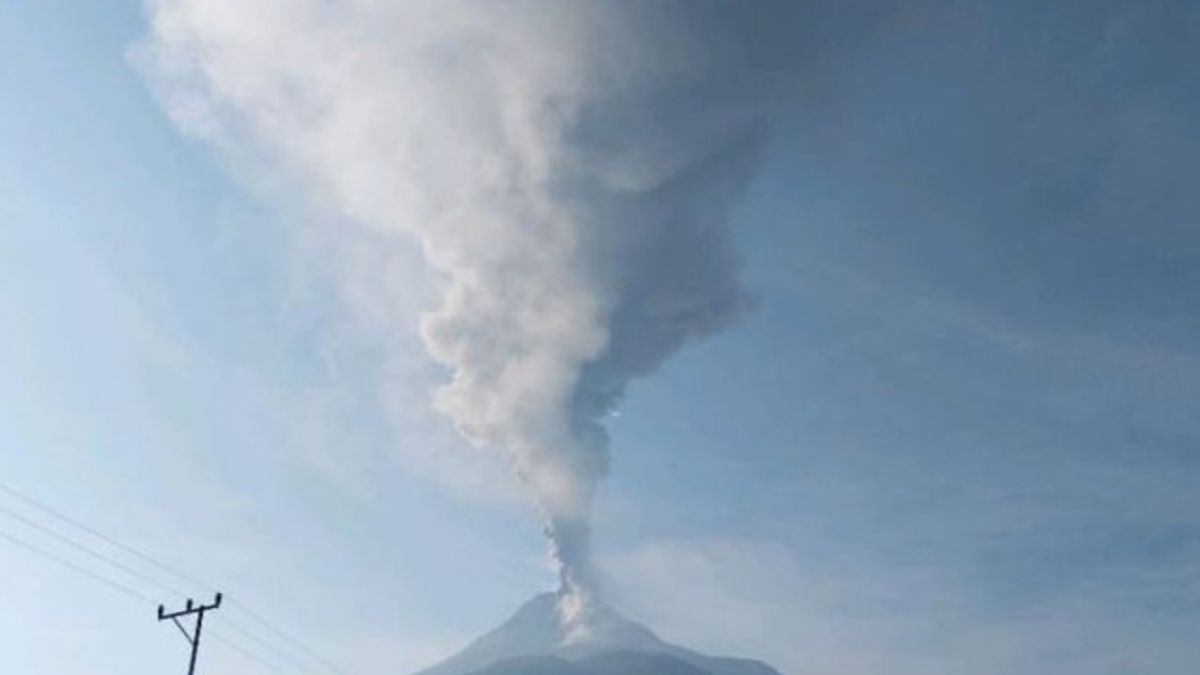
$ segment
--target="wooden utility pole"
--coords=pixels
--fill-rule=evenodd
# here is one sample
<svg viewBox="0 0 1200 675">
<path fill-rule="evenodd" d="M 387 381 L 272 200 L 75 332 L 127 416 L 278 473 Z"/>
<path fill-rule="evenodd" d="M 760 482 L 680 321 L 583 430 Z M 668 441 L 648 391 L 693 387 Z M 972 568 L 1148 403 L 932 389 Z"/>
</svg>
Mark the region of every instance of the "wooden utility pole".
<svg viewBox="0 0 1200 675">
<path fill-rule="evenodd" d="M 188 641 L 191 646 L 191 652 L 189 664 L 188 675 L 194 675 L 204 615 L 207 611 L 219 608 L 222 600 L 222 594 L 217 592 L 213 604 L 196 606 L 191 598 L 187 599 L 185 609 L 171 613 L 165 613 L 163 604 L 158 606 L 158 621 L 169 620 L 173 622 Z M 179 621 L 179 617 L 196 614 L 193 632 L 189 633 Z"/>
</svg>

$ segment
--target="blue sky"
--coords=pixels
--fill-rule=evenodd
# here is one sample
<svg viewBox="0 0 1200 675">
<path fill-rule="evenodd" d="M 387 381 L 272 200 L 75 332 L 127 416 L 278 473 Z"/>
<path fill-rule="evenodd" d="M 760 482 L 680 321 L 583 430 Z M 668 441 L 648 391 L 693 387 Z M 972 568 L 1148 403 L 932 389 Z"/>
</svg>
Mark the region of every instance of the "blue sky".
<svg viewBox="0 0 1200 675">
<path fill-rule="evenodd" d="M 733 215 L 744 283 L 758 303 L 743 322 L 674 356 L 655 376 L 635 382 L 612 425 L 613 463 L 596 505 L 596 548 L 617 605 L 672 639 L 708 651 L 763 657 L 787 673 L 1193 673 L 1200 664 L 1200 352 L 1200 207 L 1192 185 L 1198 172 L 1197 11 L 1184 3 L 1067 3 L 929 3 L 883 17 L 849 4 L 815 13 L 806 51 L 820 66 L 767 145 L 762 167 Z M 147 30 L 138 4 L 26 3 L 0 5 L 0 397 L 0 481 L 225 589 L 350 672 L 404 672 L 433 661 L 497 622 L 529 595 L 555 584 L 534 510 L 505 469 L 474 457 L 426 407 L 423 391 L 381 392 L 376 372 L 385 367 L 428 377 L 424 355 L 389 363 L 341 305 L 327 269 L 294 237 L 296 213 L 246 187 L 241 167 L 177 131 L 126 55 Z M 0 671 L 37 673 L 156 672 L 182 662 L 184 643 L 143 604 L 0 540 Z M 214 672 L 265 672 L 219 642 L 201 657 Z M 0 530 L 70 557 L 76 555 L 0 513 Z M 18 501 L 0 493 L 0 507 L 35 516 Z M 419 287 L 420 268 L 401 273 Z"/>
</svg>

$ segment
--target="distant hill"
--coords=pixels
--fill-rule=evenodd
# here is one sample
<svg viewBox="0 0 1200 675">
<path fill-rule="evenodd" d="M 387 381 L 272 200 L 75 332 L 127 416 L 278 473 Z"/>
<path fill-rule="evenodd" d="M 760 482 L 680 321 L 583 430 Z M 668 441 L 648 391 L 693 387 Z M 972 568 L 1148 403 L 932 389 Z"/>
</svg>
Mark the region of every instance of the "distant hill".
<svg viewBox="0 0 1200 675">
<path fill-rule="evenodd" d="M 536 596 L 524 604 L 511 618 L 495 629 L 475 640 L 460 652 L 415 675 L 781 675 L 776 670 L 757 660 L 710 656 L 665 642 L 646 627 L 623 617 L 605 605 L 591 610 L 584 630 L 568 632 L 561 622 L 557 606 L 558 596 L 552 592 Z"/>
</svg>

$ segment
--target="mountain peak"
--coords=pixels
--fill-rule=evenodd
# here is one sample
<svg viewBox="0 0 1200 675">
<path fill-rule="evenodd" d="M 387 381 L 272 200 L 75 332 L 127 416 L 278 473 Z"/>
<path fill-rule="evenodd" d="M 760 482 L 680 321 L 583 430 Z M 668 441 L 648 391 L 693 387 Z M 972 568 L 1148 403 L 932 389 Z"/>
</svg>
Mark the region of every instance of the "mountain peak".
<svg viewBox="0 0 1200 675">
<path fill-rule="evenodd" d="M 676 672 L 699 671 L 699 675 L 780 675 L 777 671 L 758 661 L 708 656 L 664 642 L 650 629 L 622 616 L 608 605 L 593 601 L 564 619 L 562 594 L 546 592 L 535 596 L 525 603 L 504 623 L 473 641 L 461 651 L 442 662 L 422 671 L 416 675 L 467 675 L 486 670 L 493 675 L 506 673 L 519 663 L 522 670 L 575 675 L 579 671 L 600 672 L 610 664 L 627 662 L 631 659 L 679 661 Z"/>
</svg>

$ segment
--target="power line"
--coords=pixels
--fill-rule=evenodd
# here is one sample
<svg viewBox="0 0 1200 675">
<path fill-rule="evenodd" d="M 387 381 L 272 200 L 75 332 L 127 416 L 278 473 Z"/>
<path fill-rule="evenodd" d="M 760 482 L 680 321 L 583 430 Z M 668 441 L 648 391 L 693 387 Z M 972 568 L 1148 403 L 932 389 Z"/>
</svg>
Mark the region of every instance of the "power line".
<svg viewBox="0 0 1200 675">
<path fill-rule="evenodd" d="M 166 584 L 70 538 L 22 515 L 0 505 L 0 512 L 30 527 L 125 573 L 146 583 L 180 597 L 187 597 L 188 593 L 172 585 Z M 253 632 L 231 621 L 226 621 L 228 627 L 278 655 L 294 665 L 306 670 L 308 666 L 278 647 L 266 641 Z"/>
<path fill-rule="evenodd" d="M 258 656 L 224 637 L 220 633 L 212 632 L 211 634 L 213 639 L 218 641 L 238 652 L 244 657 L 254 661 L 274 672 L 286 675 L 287 671 L 281 670 L 275 665 L 268 661 L 264 660 Z"/>
<path fill-rule="evenodd" d="M 79 529 L 99 539 L 112 546 L 141 559 L 146 562 L 178 578 L 201 587 L 210 591 L 216 591 L 208 584 L 134 548 L 114 539 L 91 527 L 5 484 L 0 481 L 0 491 L 5 492 L 31 506 Z"/>
<path fill-rule="evenodd" d="M 99 583 L 128 596 L 151 605 L 155 603 L 153 599 L 137 590 L 119 582 L 115 581 L 81 565 L 77 564 L 0 529 L 0 538 Z M 281 669 L 243 646 L 215 631 L 210 631 L 212 637 L 237 651 L 243 656 L 269 668 L 273 671 L 286 675 L 287 671 Z"/>
<path fill-rule="evenodd" d="M 57 556 L 41 548 L 15 537 L 4 531 L 0 531 L 0 537 L 12 543 L 53 561 L 63 566 L 121 592 L 153 605 L 154 600 L 134 589 L 95 573 L 88 569 Z"/>
<path fill-rule="evenodd" d="M 240 626 L 232 622 L 226 621 L 227 626 L 256 643 L 262 646 L 290 663 L 306 672 L 311 672 L 311 668 L 313 664 L 298 660 L 293 656 L 259 637 L 255 634 Z M 229 603 L 233 604 L 232 599 Z"/>
<path fill-rule="evenodd" d="M 176 577 L 211 592 L 216 592 L 215 588 L 210 584 L 159 560 L 139 550 L 110 537 L 96 529 L 53 508 L 1 482 L 0 490 L 5 492 L 31 506 L 75 527 Z M 305 653 L 308 658 L 341 675 L 346 675 L 341 669 L 297 639 L 290 636 L 239 601 L 231 600 L 230 604 L 247 616 L 289 644 Z M 282 653 L 248 630 L 228 624 L 243 634 L 278 653 Z M 181 597 L 186 597 L 187 593 L 173 587 L 167 587 L 155 580 L 155 586 L 167 589 Z"/>
<path fill-rule="evenodd" d="M 314 660 L 328 669 L 340 675 L 347 675 L 344 671 L 315 652 L 298 640 L 281 631 L 242 603 L 231 599 L 230 604 L 234 606 L 244 614 L 252 619 L 283 640 L 306 653 L 310 659 Z"/>
<path fill-rule="evenodd" d="M 29 527 L 70 546 L 127 574 L 144 582 L 177 595 L 186 596 L 186 594 L 130 567 L 71 539 L 53 530 L 7 508 L 0 504 L 0 512 L 20 522 Z"/>
<path fill-rule="evenodd" d="M 202 580 L 120 541 L 42 502 L 0 482 L 0 490 L 36 509 L 72 526 L 177 578 L 212 592 L 217 592 L 213 586 Z M 181 597 L 188 597 L 187 592 L 141 573 L 113 559 L 10 510 L 0 505 L 1 511 L 16 519 L 136 578 Z M 291 646 L 304 654 L 307 659 L 340 675 L 346 675 L 344 671 L 300 641 L 286 633 L 241 602 L 231 599 L 229 604 Z M 227 626 L 299 667 L 307 669 L 305 664 L 246 628 L 226 620 Z"/>
</svg>

